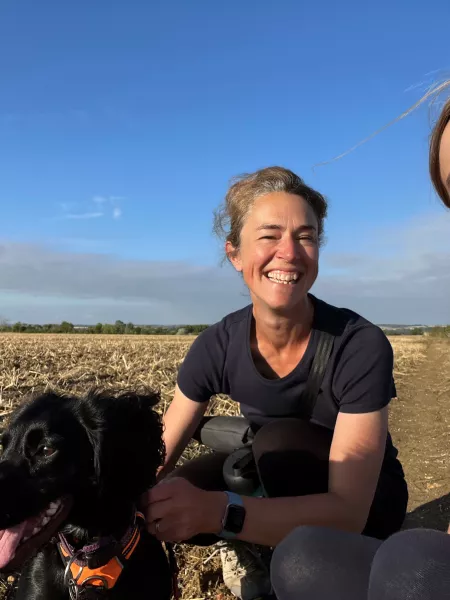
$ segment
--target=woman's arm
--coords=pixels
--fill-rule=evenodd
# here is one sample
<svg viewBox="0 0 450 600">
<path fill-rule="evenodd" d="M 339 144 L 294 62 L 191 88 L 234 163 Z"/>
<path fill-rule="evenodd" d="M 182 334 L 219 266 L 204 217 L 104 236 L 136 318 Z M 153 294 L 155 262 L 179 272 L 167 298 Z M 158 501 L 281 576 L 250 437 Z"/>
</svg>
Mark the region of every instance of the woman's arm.
<svg viewBox="0 0 450 600">
<path fill-rule="evenodd" d="M 337 420 L 330 453 L 329 486 L 328 493 L 299 497 L 264 499 L 245 497 L 244 502 L 247 512 L 245 523 L 239 539 L 258 544 L 275 546 L 295 527 L 302 525 L 324 526 L 359 533 L 364 529 L 377 485 L 384 455 L 388 425 L 387 407 L 379 411 L 363 414 L 354 414 L 340 413 Z"/>
<path fill-rule="evenodd" d="M 166 453 L 165 462 L 158 474 L 158 480 L 162 479 L 173 470 L 182 453 L 191 439 L 201 420 L 208 406 L 208 402 L 198 402 L 191 400 L 183 394 L 177 385 L 175 391 L 174 397 L 164 416 L 164 430 L 163 437 L 166 448 Z"/>
<path fill-rule="evenodd" d="M 387 431 L 387 408 L 372 413 L 358 414 L 339 413 L 330 453 L 329 489 L 327 493 L 299 497 L 277 498 L 243 498 L 247 513 L 243 529 L 238 538 L 245 541 L 262 545 L 275 546 L 295 528 L 302 525 L 316 525 L 360 533 L 365 526 L 376 487 L 385 450 Z M 149 492 L 148 505 L 148 515 L 149 531 L 160 539 L 175 542 L 185 540 L 199 533 L 219 534 L 222 529 L 222 521 L 227 501 L 225 493 L 200 490 L 183 479 L 169 479 L 170 485 L 158 485 Z"/>
</svg>

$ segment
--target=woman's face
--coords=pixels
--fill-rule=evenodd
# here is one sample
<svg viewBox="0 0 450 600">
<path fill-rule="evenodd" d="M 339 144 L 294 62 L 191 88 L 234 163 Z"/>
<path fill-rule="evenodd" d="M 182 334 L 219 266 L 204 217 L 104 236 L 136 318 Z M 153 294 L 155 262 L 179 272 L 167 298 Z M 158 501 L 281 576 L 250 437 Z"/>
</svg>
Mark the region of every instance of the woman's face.
<svg viewBox="0 0 450 600">
<path fill-rule="evenodd" d="M 450 195 L 450 121 L 446 127 L 442 136 L 441 141 L 439 157 L 439 160 L 441 172 L 441 178 L 443 183 L 447 190 L 449 197 Z"/>
<path fill-rule="evenodd" d="M 301 197 L 283 192 L 276 192 L 259 197 L 253 205 L 242 229 L 239 250 L 230 258 L 235 268 L 243 274 L 243 278 L 251 293 L 253 303 L 263 303 L 272 310 L 279 312 L 286 312 L 302 303 L 317 277 L 319 248 L 318 239 L 318 221 L 311 206 Z M 227 251 L 233 250 L 228 244 Z"/>
</svg>

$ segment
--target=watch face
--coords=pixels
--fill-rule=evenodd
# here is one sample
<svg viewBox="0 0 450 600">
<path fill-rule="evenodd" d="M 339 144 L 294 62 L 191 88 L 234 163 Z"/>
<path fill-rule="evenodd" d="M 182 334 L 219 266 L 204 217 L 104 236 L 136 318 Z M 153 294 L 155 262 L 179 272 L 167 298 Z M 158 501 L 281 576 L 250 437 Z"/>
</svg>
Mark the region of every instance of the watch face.
<svg viewBox="0 0 450 600">
<path fill-rule="evenodd" d="M 228 510 L 225 526 L 226 531 L 237 534 L 241 532 L 243 527 L 246 513 L 246 509 L 242 506 L 230 504 Z"/>
</svg>

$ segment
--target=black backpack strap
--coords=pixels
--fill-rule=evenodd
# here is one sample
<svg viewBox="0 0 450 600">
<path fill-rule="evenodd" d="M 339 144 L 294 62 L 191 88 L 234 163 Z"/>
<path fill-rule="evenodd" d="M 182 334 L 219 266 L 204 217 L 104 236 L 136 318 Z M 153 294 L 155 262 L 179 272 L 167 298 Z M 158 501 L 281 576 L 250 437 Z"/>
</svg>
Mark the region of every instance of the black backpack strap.
<svg viewBox="0 0 450 600">
<path fill-rule="evenodd" d="M 318 396 L 325 372 L 333 347 L 335 336 L 325 331 L 318 330 L 319 337 L 318 344 L 306 385 L 306 387 L 302 394 L 301 402 L 302 408 L 302 413 L 304 417 L 310 419 L 312 415 Z"/>
</svg>

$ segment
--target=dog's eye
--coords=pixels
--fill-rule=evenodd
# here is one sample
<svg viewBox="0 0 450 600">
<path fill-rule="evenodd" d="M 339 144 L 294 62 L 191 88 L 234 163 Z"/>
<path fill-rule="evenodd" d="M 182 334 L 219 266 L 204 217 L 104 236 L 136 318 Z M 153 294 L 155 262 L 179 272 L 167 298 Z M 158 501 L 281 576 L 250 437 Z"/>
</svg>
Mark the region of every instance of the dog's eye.
<svg viewBox="0 0 450 600">
<path fill-rule="evenodd" d="M 42 455 L 40 456 L 48 457 L 52 456 L 56 451 L 56 449 L 52 447 L 48 446 L 44 446 L 39 449 L 38 454 Z"/>
</svg>

